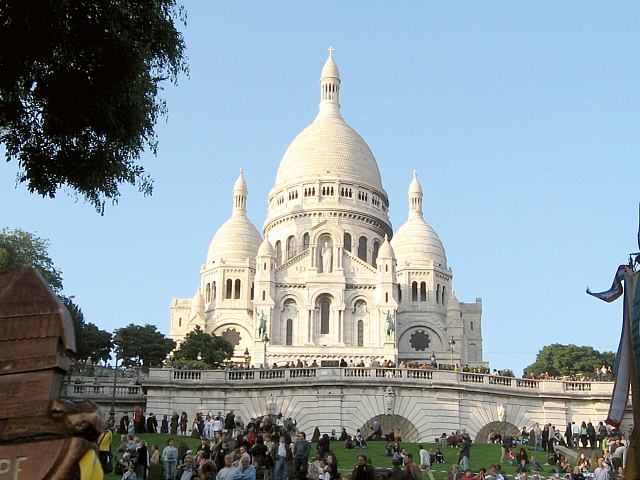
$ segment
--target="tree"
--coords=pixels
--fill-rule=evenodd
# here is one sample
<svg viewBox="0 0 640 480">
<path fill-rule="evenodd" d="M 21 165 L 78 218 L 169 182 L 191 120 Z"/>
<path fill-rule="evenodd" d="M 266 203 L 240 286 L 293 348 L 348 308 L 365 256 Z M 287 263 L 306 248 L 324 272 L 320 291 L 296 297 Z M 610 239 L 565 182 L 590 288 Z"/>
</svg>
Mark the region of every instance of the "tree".
<svg viewBox="0 0 640 480">
<path fill-rule="evenodd" d="M 90 357 L 94 360 L 101 360 L 108 361 L 113 345 L 110 332 L 99 329 L 95 324 L 85 322 L 83 313 L 79 306 L 75 304 L 73 297 L 59 296 L 70 314 L 73 321 L 76 338 L 76 351 L 75 358 L 78 360 L 85 360 Z"/>
<path fill-rule="evenodd" d="M 156 366 L 161 366 L 167 355 L 176 347 L 176 343 L 157 330 L 155 326 L 148 324 L 142 326 L 140 325 L 130 324 L 126 327 L 120 328 L 114 331 L 113 341 L 117 348 L 118 358 L 123 359 L 125 365 L 129 366 L 140 365 L 146 368 Z"/>
<path fill-rule="evenodd" d="M 37 236 L 31 233 L 18 229 L 13 230 L 5 228 L 0 231 L 0 271 L 3 271 L 22 266 L 31 266 L 38 270 L 49 284 L 55 293 L 60 293 L 62 289 L 62 272 L 55 267 L 53 261 L 48 254 L 49 240 Z"/>
<path fill-rule="evenodd" d="M 103 213 L 105 198 L 117 203 L 121 184 L 137 185 L 144 194 L 151 194 L 153 184 L 142 166 L 136 164 L 147 145 L 155 155 L 158 143 L 154 130 L 158 117 L 166 113 L 165 102 L 157 97 L 163 81 L 168 79 L 175 83 L 179 74 L 187 73 L 184 39 L 175 26 L 175 20 L 185 21 L 184 10 L 173 0 L 150 0 L 142 2 L 133 0 L 80 0 L 69 2 L 50 0 L 0 0 L 0 142 L 6 146 L 6 161 L 17 160 L 19 165 L 18 182 L 27 184 L 29 191 L 53 198 L 60 188 L 66 187 L 81 195 Z"/>
<path fill-rule="evenodd" d="M 577 374 L 593 375 L 595 369 L 605 365 L 611 365 L 613 361 L 614 355 L 612 352 L 605 352 L 601 353 L 590 346 L 578 346 L 571 344 L 567 345 L 557 344 L 554 344 L 543 347 L 538 353 L 534 363 L 525 368 L 524 372 L 526 375 L 531 374 L 541 374 L 547 372 L 553 376 L 563 376 Z"/>
<path fill-rule="evenodd" d="M 174 357 L 176 361 L 197 361 L 199 356 L 203 366 L 210 368 L 217 368 L 232 356 L 234 351 L 234 346 L 223 338 L 212 333 L 210 334 L 206 333 L 197 325 L 194 331 L 187 333 L 184 340 L 176 352 Z"/>
</svg>

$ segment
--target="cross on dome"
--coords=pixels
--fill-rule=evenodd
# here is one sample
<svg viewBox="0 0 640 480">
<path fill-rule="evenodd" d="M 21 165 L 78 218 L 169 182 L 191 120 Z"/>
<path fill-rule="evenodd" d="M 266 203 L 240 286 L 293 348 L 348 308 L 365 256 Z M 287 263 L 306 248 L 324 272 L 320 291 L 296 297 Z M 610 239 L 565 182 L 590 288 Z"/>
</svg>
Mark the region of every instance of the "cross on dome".
<svg viewBox="0 0 640 480">
<path fill-rule="evenodd" d="M 329 54 L 329 58 L 332 58 L 332 54 L 335 49 L 333 46 L 329 46 L 328 50 Z"/>
</svg>

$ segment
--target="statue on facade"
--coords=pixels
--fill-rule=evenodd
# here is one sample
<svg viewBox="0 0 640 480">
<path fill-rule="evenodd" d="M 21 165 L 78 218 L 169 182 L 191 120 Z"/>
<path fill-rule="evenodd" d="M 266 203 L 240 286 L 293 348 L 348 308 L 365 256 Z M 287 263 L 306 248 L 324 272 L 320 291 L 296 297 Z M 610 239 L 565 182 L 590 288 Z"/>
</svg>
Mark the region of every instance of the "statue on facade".
<svg viewBox="0 0 640 480">
<path fill-rule="evenodd" d="M 386 315 L 385 326 L 385 330 L 388 341 L 389 340 L 393 338 L 394 326 L 394 321 L 393 314 L 389 311 L 387 311 Z"/>
<path fill-rule="evenodd" d="M 498 403 L 496 409 L 497 407 L 497 417 L 500 422 L 505 422 L 506 420 L 506 409 L 504 404 L 502 403 Z"/>
<path fill-rule="evenodd" d="M 322 273 L 330 273 L 332 270 L 332 248 L 327 241 L 325 242 L 323 247 L 321 251 L 322 267 Z"/>
<path fill-rule="evenodd" d="M 388 386 L 385 390 L 385 404 L 386 414 L 388 415 L 393 414 L 394 409 L 395 405 L 395 400 L 396 396 L 394 391 L 392 387 Z"/>
<path fill-rule="evenodd" d="M 258 331 L 258 336 L 261 337 L 265 334 L 266 334 L 266 331 L 267 321 L 263 311 L 260 312 Z"/>
<path fill-rule="evenodd" d="M 267 396 L 266 401 L 266 409 L 268 414 L 271 415 L 275 415 L 276 413 L 276 406 L 277 408 L 276 400 L 272 392 Z"/>
</svg>

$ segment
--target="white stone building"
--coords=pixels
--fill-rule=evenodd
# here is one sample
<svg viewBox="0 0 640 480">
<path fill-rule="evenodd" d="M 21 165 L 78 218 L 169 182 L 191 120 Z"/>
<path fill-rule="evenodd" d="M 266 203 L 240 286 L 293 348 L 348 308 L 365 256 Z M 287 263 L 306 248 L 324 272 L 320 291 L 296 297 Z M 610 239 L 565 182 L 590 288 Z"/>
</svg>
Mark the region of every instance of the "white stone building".
<svg viewBox="0 0 640 480">
<path fill-rule="evenodd" d="M 365 141 L 343 119 L 340 112 L 340 75 L 330 51 L 320 77 L 320 106 L 317 118 L 292 141 L 281 160 L 268 200 L 268 212 L 262 236 L 246 215 L 248 188 L 241 172 L 233 188 L 232 215 L 213 236 L 193 299 L 172 299 L 170 336 L 179 343 L 195 326 L 225 337 L 235 345 L 235 357 L 239 362 L 248 351 L 253 365 L 278 362 L 301 359 L 308 361 L 364 360 L 366 364 L 374 360 L 427 362 L 434 352 L 438 363 L 482 364 L 481 300 L 461 304 L 454 295 L 452 275 L 441 240 L 423 216 L 422 189 L 414 171 L 408 193 L 409 218 L 394 234 L 388 214 L 389 201 L 374 156 Z M 449 343 L 453 337 L 455 344 L 452 351 Z"/>
</svg>

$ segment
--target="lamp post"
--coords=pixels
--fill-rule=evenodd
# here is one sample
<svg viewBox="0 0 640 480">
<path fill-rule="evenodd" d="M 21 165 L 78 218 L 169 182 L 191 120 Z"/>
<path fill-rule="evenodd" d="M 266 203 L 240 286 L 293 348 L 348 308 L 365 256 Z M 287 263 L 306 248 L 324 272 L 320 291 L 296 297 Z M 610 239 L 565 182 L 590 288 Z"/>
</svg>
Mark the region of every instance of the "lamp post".
<svg viewBox="0 0 640 480">
<path fill-rule="evenodd" d="M 270 339 L 266 333 L 264 333 L 262 338 L 264 351 L 264 364 L 263 368 L 268 368 L 267 355 L 267 344 L 270 340 Z"/>
<path fill-rule="evenodd" d="M 453 336 L 451 336 L 448 343 L 450 347 L 451 355 L 451 359 L 452 365 L 454 365 L 454 361 L 453 358 L 455 346 L 456 342 Z M 454 369 L 455 371 L 455 366 Z"/>
<path fill-rule="evenodd" d="M 111 407 L 110 409 L 108 422 L 111 429 L 115 429 L 115 403 L 117 382 L 118 362 L 118 355 L 119 351 L 118 345 L 121 341 L 121 336 L 117 335 L 114 339 L 114 346 L 115 361 L 114 368 L 114 377 L 112 391 Z"/>
</svg>

